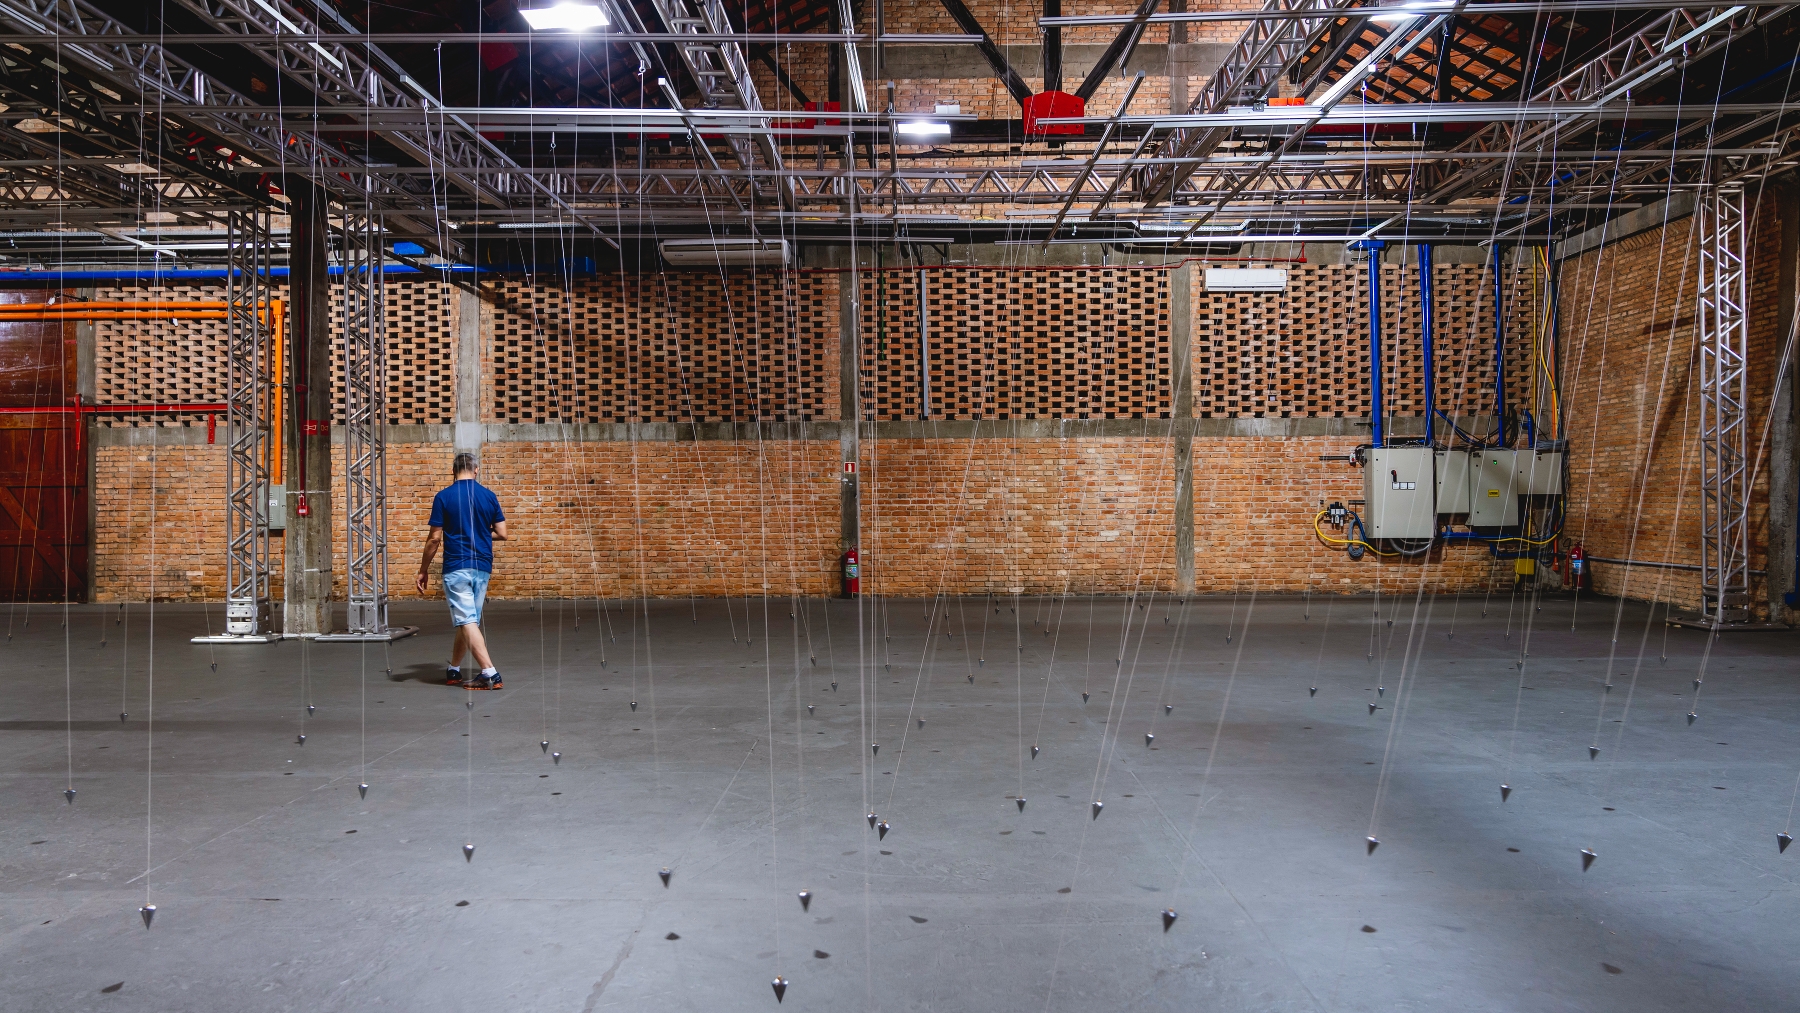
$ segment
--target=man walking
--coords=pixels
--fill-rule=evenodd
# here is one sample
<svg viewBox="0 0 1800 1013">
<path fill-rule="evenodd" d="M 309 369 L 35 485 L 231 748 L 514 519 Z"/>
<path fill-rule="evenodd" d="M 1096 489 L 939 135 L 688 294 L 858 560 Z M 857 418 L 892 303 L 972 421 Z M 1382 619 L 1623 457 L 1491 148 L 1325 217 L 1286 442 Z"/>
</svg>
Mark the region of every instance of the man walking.
<svg viewBox="0 0 1800 1013">
<path fill-rule="evenodd" d="M 415 585 L 421 594 L 427 591 L 429 567 L 440 546 L 444 549 L 442 583 L 456 632 L 446 673 L 446 684 L 481 690 L 502 690 L 502 679 L 490 657 L 480 623 L 493 561 L 493 541 L 508 539 L 505 517 L 495 494 L 477 481 L 479 467 L 471 453 L 458 453 L 453 462 L 453 483 L 435 495 L 429 522 L 430 527 Z M 460 669 L 466 651 L 473 657 L 480 673 L 465 680 Z"/>
</svg>

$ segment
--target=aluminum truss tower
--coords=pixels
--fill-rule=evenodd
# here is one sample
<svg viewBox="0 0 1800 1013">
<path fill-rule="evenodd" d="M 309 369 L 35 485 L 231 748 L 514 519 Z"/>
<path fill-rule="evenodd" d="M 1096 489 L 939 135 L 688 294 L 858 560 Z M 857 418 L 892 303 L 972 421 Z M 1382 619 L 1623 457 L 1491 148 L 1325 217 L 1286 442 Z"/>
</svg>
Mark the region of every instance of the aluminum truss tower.
<svg viewBox="0 0 1800 1013">
<path fill-rule="evenodd" d="M 1710 187 L 1702 193 L 1695 215 L 1700 229 L 1699 280 L 1699 340 L 1701 416 L 1699 435 L 1703 491 L 1701 527 L 1702 619 L 1712 626 L 1749 622 L 1748 523 L 1749 481 L 1746 452 L 1746 346 L 1748 326 L 1748 279 L 1744 190 Z"/>
<path fill-rule="evenodd" d="M 342 331 L 344 346 L 344 430 L 346 509 L 347 632 L 324 635 L 319 640 L 391 640 L 416 632 L 416 627 L 390 628 L 387 622 L 387 546 L 385 450 L 387 411 L 383 221 L 379 212 L 344 209 L 335 246 L 342 287 Z"/>
<path fill-rule="evenodd" d="M 195 642 L 267 642 L 281 638 L 271 631 L 270 579 L 271 560 L 269 523 L 275 394 L 274 383 L 274 288 L 270 275 L 274 248 L 267 211 L 231 212 L 228 217 L 227 326 L 227 469 L 226 473 L 227 585 L 226 634 L 194 638 Z"/>
</svg>

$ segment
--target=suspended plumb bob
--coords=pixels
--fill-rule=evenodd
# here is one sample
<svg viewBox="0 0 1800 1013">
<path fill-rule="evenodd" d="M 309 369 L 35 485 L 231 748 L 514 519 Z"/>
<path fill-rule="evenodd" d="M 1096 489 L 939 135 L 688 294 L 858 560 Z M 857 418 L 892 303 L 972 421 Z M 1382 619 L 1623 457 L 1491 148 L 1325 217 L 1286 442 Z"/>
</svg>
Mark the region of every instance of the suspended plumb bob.
<svg viewBox="0 0 1800 1013">
<path fill-rule="evenodd" d="M 1597 857 L 1597 855 L 1592 849 L 1581 849 L 1582 863 L 1582 871 L 1585 873 Z"/>
<path fill-rule="evenodd" d="M 549 744 L 547 740 L 540 741 L 541 753 L 547 753 Z"/>
<path fill-rule="evenodd" d="M 139 912 L 145 928 L 150 928 L 156 912 L 156 906 L 152 904 L 147 904 L 139 908 Z"/>
<path fill-rule="evenodd" d="M 1777 834 L 1778 850 L 1778 854 L 1785 852 L 1793 839 L 1787 832 L 1782 832 Z"/>
<path fill-rule="evenodd" d="M 669 886 L 672 875 L 672 869 L 665 867 L 658 870 L 658 875 L 666 889 Z"/>
<path fill-rule="evenodd" d="M 1168 932 L 1179 916 L 1173 909 L 1163 909 L 1161 913 L 1162 923 L 1164 933 Z"/>
<path fill-rule="evenodd" d="M 866 815 L 866 819 L 870 828 L 874 827 L 879 818 L 877 814 L 871 812 Z"/>
<path fill-rule="evenodd" d="M 835 680 L 830 683 L 830 687 L 833 692 L 836 692 L 838 688 L 838 684 Z"/>
<path fill-rule="evenodd" d="M 308 704 L 306 708 L 309 716 L 316 712 L 316 708 L 314 705 Z"/>
<path fill-rule="evenodd" d="M 1509 798 L 1512 788 L 1506 784 L 1500 784 L 1500 791 L 1503 803 Z"/>
<path fill-rule="evenodd" d="M 1023 797 L 1019 797 L 1015 799 L 1018 809 L 1021 813 L 1026 806 L 1027 799 Z"/>
<path fill-rule="evenodd" d="M 466 843 L 462 848 L 466 862 L 472 862 L 472 856 L 477 847 L 471 843 Z"/>
<path fill-rule="evenodd" d="M 1035 760 L 1038 755 L 1040 750 L 1037 745 L 1033 745 L 1031 748 L 1032 759 Z"/>
<path fill-rule="evenodd" d="M 560 759 L 561 755 L 560 752 L 552 752 L 551 756 L 553 760 L 553 765 L 560 765 Z"/>
<path fill-rule="evenodd" d="M 886 834 L 891 828 L 890 824 L 884 820 L 877 824 L 878 836 L 878 840 L 884 839 Z"/>
<path fill-rule="evenodd" d="M 1374 712 L 1378 709 L 1377 704 L 1373 703 L 1369 703 L 1368 706 L 1369 714 L 1372 716 Z"/>
<path fill-rule="evenodd" d="M 1590 760 L 1595 759 L 1601 750 L 1596 746 L 1590 746 L 1588 749 L 1590 756 Z"/>
<path fill-rule="evenodd" d="M 872 754 L 878 756 L 879 750 L 879 744 L 872 744 Z"/>
<path fill-rule="evenodd" d="M 366 799 L 367 792 L 370 786 L 366 783 L 361 783 L 358 787 L 360 797 Z"/>
<path fill-rule="evenodd" d="M 630 701 L 630 708 L 634 713 L 638 706 L 637 701 L 633 700 L 635 701 Z"/>
<path fill-rule="evenodd" d="M 123 723 L 127 720 L 128 716 L 127 712 L 121 712 L 119 716 L 121 723 Z"/>
<path fill-rule="evenodd" d="M 72 804 L 76 795 L 76 790 L 72 788 L 66 788 L 63 793 L 67 804 Z"/>
<path fill-rule="evenodd" d="M 1146 747 L 1150 746 L 1156 736 L 1152 733 L 1145 733 L 1145 743 Z"/>
<path fill-rule="evenodd" d="M 1380 843 L 1378 839 L 1373 836 L 1369 836 L 1365 838 L 1366 846 L 1366 855 L 1372 855 L 1374 851 L 1378 848 Z"/>
<path fill-rule="evenodd" d="M 303 734 L 298 735 L 296 740 L 297 744 L 303 746 L 306 740 L 306 736 Z"/>
<path fill-rule="evenodd" d="M 815 709 L 815 705 L 808 704 L 807 709 L 809 715 L 813 714 Z"/>
<path fill-rule="evenodd" d="M 1102 801 L 1096 801 L 1091 804 L 1091 820 L 1096 820 L 1105 806 Z"/>
<path fill-rule="evenodd" d="M 1081 695 L 1084 704 L 1089 701 L 1090 695 L 1088 692 L 1084 691 Z"/>
<path fill-rule="evenodd" d="M 1693 712 L 1690 712 L 1686 715 L 1687 723 L 1690 727 L 1697 719 L 1697 713 Z"/>
<path fill-rule="evenodd" d="M 465 698 L 466 708 L 472 710 L 473 706 L 473 697 Z"/>
<path fill-rule="evenodd" d="M 801 890 L 797 895 L 804 911 L 809 911 L 812 894 L 807 890 Z"/>
<path fill-rule="evenodd" d="M 1173 705 L 1171 704 L 1165 704 L 1165 715 L 1172 713 Z"/>
<path fill-rule="evenodd" d="M 1319 689 L 1315 686 L 1309 688 L 1309 697 L 1316 697 L 1317 690 Z"/>
<path fill-rule="evenodd" d="M 917 723 L 918 727 L 922 729 L 925 723 L 925 719 L 921 718 L 917 718 Z"/>
<path fill-rule="evenodd" d="M 788 982 L 784 977 L 778 976 L 772 980 L 772 988 L 779 1004 L 782 1000 L 788 987 Z"/>
</svg>

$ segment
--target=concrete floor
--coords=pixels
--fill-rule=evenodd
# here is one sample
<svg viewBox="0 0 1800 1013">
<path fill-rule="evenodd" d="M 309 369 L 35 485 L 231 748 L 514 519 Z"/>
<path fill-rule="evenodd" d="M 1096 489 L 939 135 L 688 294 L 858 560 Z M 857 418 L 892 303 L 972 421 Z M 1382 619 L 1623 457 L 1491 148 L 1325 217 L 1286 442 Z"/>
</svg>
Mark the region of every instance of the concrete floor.
<svg viewBox="0 0 1800 1013">
<path fill-rule="evenodd" d="M 9 693 L 0 727 L 0 1008 L 7 1010 L 755 1010 L 775 1008 L 770 978 L 790 980 L 784 1008 L 823 1010 L 1795 1010 L 1800 848 L 1777 854 L 1800 768 L 1800 634 L 1741 635 L 1714 643 L 1695 724 L 1687 724 L 1705 634 L 1653 628 L 1634 684 L 1646 609 L 1624 606 L 1611 694 L 1602 692 L 1616 603 L 1599 601 L 1546 600 L 1540 612 L 1501 597 L 1415 602 L 1314 599 L 1198 599 L 1135 610 L 1117 600 L 949 605 L 952 638 L 927 634 L 922 602 L 888 603 L 885 634 L 863 627 L 871 669 L 858 681 L 858 604 L 809 602 L 806 625 L 782 602 L 663 601 L 634 607 L 561 604 L 494 603 L 488 624 L 508 689 L 474 695 L 438 684 L 447 623 L 439 607 L 397 606 L 395 619 L 428 628 L 390 650 L 352 645 L 191 646 L 210 618 L 194 606 L 155 609 L 154 734 L 148 729 L 147 608 L 75 607 L 7 607 Z M 871 808 L 893 825 L 884 841 L 863 819 Z M 148 931 L 137 914 L 147 898 L 159 911 Z"/>
</svg>

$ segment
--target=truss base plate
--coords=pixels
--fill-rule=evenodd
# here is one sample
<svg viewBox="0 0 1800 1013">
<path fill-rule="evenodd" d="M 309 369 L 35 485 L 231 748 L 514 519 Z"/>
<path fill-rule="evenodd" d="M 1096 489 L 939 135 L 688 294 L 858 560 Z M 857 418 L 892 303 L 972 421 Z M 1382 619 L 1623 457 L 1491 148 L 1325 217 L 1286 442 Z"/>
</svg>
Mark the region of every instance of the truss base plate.
<svg viewBox="0 0 1800 1013">
<path fill-rule="evenodd" d="M 392 627 L 380 633 L 364 633 L 336 632 L 328 634 L 321 634 L 311 638 L 315 642 L 389 642 L 407 637 L 417 633 L 420 628 L 415 626 L 404 626 L 400 627 Z"/>
<path fill-rule="evenodd" d="M 1720 623 L 1703 616 L 1671 616 L 1666 621 L 1667 625 L 1673 627 L 1704 630 L 1719 633 L 1792 632 L 1794 627 L 1786 624 L 1766 623 Z"/>
<path fill-rule="evenodd" d="M 283 639 L 281 634 L 275 633 L 240 635 L 225 634 L 198 636 L 191 638 L 190 642 L 196 644 L 259 644 L 277 642 Z"/>
</svg>

